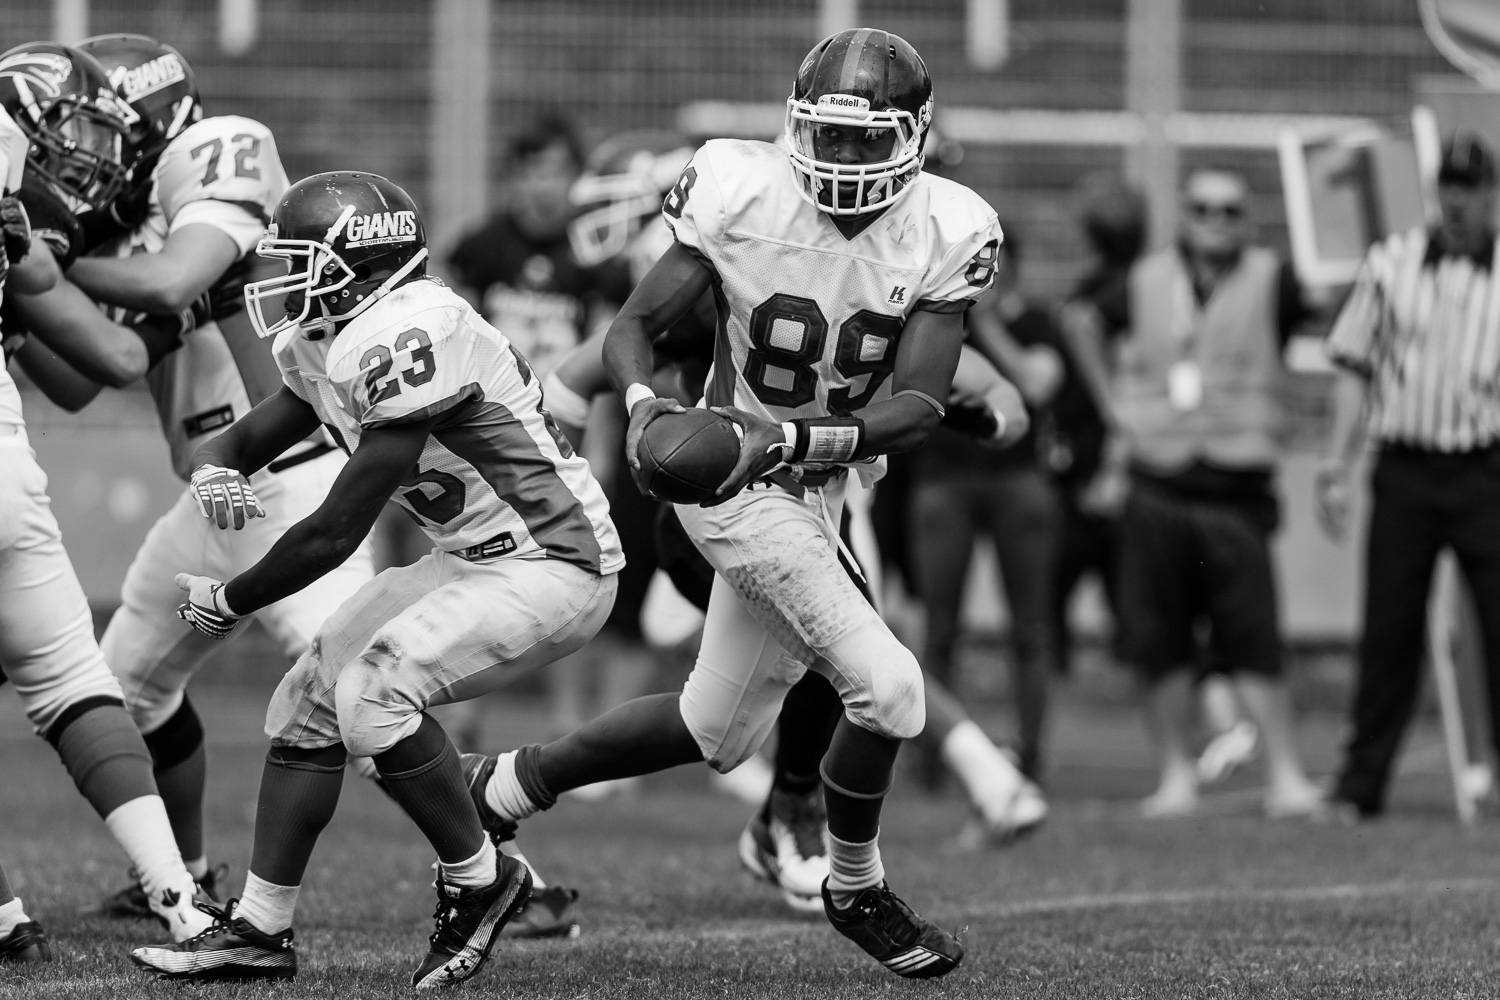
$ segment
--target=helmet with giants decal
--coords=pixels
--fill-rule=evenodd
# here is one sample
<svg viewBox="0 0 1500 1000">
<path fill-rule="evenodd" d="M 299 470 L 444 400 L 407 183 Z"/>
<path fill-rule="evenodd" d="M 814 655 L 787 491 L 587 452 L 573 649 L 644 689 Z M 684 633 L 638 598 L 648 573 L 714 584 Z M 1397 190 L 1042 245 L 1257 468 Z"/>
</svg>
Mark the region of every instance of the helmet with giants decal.
<svg viewBox="0 0 1500 1000">
<path fill-rule="evenodd" d="M 275 209 L 267 235 L 257 245 L 259 256 L 288 261 L 288 274 L 246 284 L 245 292 L 250 319 L 260 337 L 273 337 L 292 327 L 301 327 L 310 339 L 320 339 L 360 314 L 400 284 L 425 275 L 427 250 L 423 224 L 414 201 L 403 189 L 386 178 L 367 172 L 337 171 L 312 175 L 291 186 Z M 283 316 L 272 323 L 265 318 L 265 300 L 284 297 Z"/>
<path fill-rule="evenodd" d="M 128 135 L 132 163 L 154 159 L 173 138 L 203 117 L 203 111 L 194 73 L 185 58 L 172 46 L 145 35 L 118 33 L 94 36 L 79 43 L 78 48 L 94 57 L 103 66 L 116 93 L 137 115 Z"/>
<path fill-rule="evenodd" d="M 579 179 L 574 184 L 569 194 L 577 213 L 568 228 L 570 243 L 576 259 L 585 266 L 594 266 L 622 253 L 646 222 L 660 213 L 664 198 L 694 155 L 694 146 L 681 135 L 667 131 L 632 131 L 608 138 L 592 152 Z"/>
<path fill-rule="evenodd" d="M 118 99 L 103 67 L 89 54 L 54 42 L 31 42 L 0 53 L 0 105 L 31 140 L 27 156 L 29 168 L 66 198 L 92 208 L 103 208 L 121 189 L 127 177 L 125 138 L 136 117 L 133 110 Z"/>
<path fill-rule="evenodd" d="M 818 43 L 804 59 L 787 102 L 785 141 L 805 198 L 821 210 L 836 216 L 858 216 L 885 208 L 896 201 L 923 166 L 923 147 L 932 118 L 932 83 L 924 63 L 914 48 L 901 37 L 880 29 L 862 28 L 839 32 Z M 840 156 L 831 150 L 855 145 L 870 152 L 862 156 Z"/>
</svg>

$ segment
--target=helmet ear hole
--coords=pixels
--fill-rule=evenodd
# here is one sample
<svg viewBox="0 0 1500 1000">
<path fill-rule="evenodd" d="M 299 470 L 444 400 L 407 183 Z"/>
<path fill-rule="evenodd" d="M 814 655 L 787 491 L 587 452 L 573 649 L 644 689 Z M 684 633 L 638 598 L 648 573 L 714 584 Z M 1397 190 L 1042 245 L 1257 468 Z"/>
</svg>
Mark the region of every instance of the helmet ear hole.
<svg viewBox="0 0 1500 1000">
<path fill-rule="evenodd" d="M 361 263 L 353 266 L 351 269 L 353 275 L 352 280 L 353 283 L 365 283 L 370 279 L 372 272 L 370 267 L 366 264 Z"/>
</svg>

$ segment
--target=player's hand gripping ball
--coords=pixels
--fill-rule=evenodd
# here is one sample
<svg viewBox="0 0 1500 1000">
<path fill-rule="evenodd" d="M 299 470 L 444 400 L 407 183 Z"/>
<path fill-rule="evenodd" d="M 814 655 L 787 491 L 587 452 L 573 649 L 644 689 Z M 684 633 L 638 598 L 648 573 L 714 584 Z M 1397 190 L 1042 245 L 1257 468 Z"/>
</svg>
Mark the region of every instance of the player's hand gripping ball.
<svg viewBox="0 0 1500 1000">
<path fill-rule="evenodd" d="M 640 467 L 639 481 L 651 495 L 677 504 L 699 504 L 714 497 L 715 492 L 735 468 L 740 454 L 740 436 L 733 421 L 707 409 L 689 408 L 680 413 L 669 412 L 658 415 L 646 426 L 639 443 L 637 454 Z"/>
</svg>

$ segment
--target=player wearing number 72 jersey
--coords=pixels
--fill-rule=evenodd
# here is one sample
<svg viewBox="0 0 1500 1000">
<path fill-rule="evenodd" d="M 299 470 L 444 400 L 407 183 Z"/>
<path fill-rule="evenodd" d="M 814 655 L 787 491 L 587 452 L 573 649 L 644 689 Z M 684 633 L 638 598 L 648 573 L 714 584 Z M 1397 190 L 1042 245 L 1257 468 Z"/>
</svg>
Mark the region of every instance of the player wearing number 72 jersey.
<svg viewBox="0 0 1500 1000">
<path fill-rule="evenodd" d="M 930 77 L 911 45 L 886 31 L 859 28 L 828 37 L 807 54 L 788 100 L 786 146 L 717 139 L 701 147 L 663 206 L 676 240 L 636 288 L 607 333 L 604 351 L 611 381 L 631 411 L 625 451 L 634 469 L 639 436 L 652 418 L 680 407 L 651 393 L 652 337 L 675 321 L 708 288 L 717 295 L 718 324 L 705 401 L 731 416 L 744 431 L 739 463 L 710 505 L 677 507 L 684 528 L 716 572 L 699 656 L 682 694 L 637 699 L 551 744 L 500 756 L 483 793 L 484 806 L 496 820 L 520 820 L 578 785 L 701 759 L 726 772 L 750 757 L 766 737 L 788 690 L 809 667 L 823 671 L 842 697 L 845 710 L 821 767 L 830 838 L 830 875 L 823 885 L 823 907 L 833 925 L 897 975 L 940 977 L 958 965 L 964 950 L 953 936 L 918 916 L 887 887 L 875 838 L 899 743 L 924 729 L 924 698 L 920 668 L 839 565 L 837 523 L 848 467 L 876 478 L 883 452 L 919 447 L 943 413 L 963 340 L 962 313 L 991 285 L 1001 236 L 994 211 L 968 188 L 919 172 L 932 110 Z"/>
<path fill-rule="evenodd" d="M 245 615 L 302 589 L 353 553 L 388 498 L 417 520 L 437 548 L 414 565 L 384 570 L 338 607 L 279 686 L 266 715 L 270 747 L 261 784 L 253 855 L 244 895 L 213 932 L 183 946 L 137 950 L 136 962 L 171 976 L 261 978 L 295 974 L 290 928 L 298 889 L 317 836 L 333 814 L 347 755 L 372 758 L 386 789 L 428 837 L 439 857 L 437 927 L 412 981 L 419 989 L 462 981 L 480 969 L 501 927 L 525 904 L 532 879 L 522 863 L 495 850 L 471 801 L 456 749 L 425 708 L 484 695 L 521 672 L 575 652 L 599 630 L 613 603 L 623 558 L 602 490 L 543 409 L 539 381 L 502 334 L 441 283 L 425 276 L 426 241 L 415 205 L 402 188 L 372 173 L 336 172 L 308 177 L 288 189 L 257 252 L 290 262 L 290 273 L 246 286 L 253 324 L 269 337 L 285 386 L 196 453 L 195 461 L 247 476 L 322 424 L 351 454 L 320 508 L 291 527 L 261 560 L 227 582 L 181 574 L 177 584 L 189 593 L 181 615 L 202 633 L 221 638 Z M 286 318 L 267 322 L 262 303 L 285 296 Z"/>
</svg>

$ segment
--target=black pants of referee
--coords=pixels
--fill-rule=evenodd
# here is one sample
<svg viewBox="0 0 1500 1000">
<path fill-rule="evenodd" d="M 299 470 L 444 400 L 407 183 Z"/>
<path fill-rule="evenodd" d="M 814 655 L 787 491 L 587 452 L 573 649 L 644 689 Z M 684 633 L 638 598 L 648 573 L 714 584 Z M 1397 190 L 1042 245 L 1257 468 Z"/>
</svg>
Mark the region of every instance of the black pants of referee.
<svg viewBox="0 0 1500 1000">
<path fill-rule="evenodd" d="M 1367 541 L 1363 631 L 1359 646 L 1359 668 L 1353 707 L 1353 728 L 1336 794 L 1367 816 L 1382 811 L 1391 768 L 1420 690 L 1428 602 L 1436 560 L 1443 548 L 1452 548 L 1478 603 L 1491 720 L 1500 720 L 1500 545 L 1500 448 L 1453 454 L 1388 446 L 1380 452 L 1372 475 L 1372 509 Z"/>
</svg>

